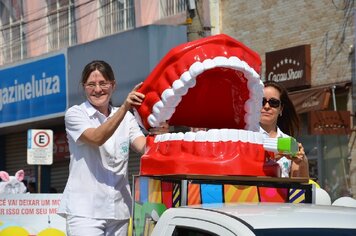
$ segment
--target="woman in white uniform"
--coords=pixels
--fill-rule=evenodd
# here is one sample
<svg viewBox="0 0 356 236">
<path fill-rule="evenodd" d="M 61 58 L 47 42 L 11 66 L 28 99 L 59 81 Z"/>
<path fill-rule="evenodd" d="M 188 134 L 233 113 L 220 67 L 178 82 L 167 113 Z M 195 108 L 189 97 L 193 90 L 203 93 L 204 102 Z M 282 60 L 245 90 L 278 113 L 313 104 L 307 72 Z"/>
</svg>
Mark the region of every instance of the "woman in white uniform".
<svg viewBox="0 0 356 236">
<path fill-rule="evenodd" d="M 82 73 L 81 83 L 85 92 L 87 101 L 79 105 L 75 105 L 68 109 L 65 115 L 65 123 L 70 152 L 69 177 L 63 195 L 58 213 L 66 217 L 68 236 L 88 235 L 92 236 L 117 235 L 127 235 L 128 227 L 132 204 L 128 175 L 128 168 L 129 148 L 132 147 L 136 152 L 143 153 L 145 148 L 146 139 L 133 115 L 129 111 L 133 105 L 140 105 L 144 98 L 144 95 L 136 91 L 141 84 L 137 85 L 128 95 L 121 107 L 112 107 L 111 98 L 116 86 L 114 74 L 110 65 L 103 61 L 93 61 L 86 65 Z"/>
<path fill-rule="evenodd" d="M 286 90 L 278 83 L 271 81 L 266 81 L 264 88 L 264 94 L 261 112 L 260 127 L 260 132 L 264 134 L 267 137 L 275 138 L 278 137 L 286 137 L 290 136 L 294 137 L 299 129 L 299 119 L 293 104 L 290 99 Z M 275 155 L 274 160 L 281 166 L 281 177 L 304 177 L 309 178 L 309 171 L 308 160 L 305 154 L 304 149 L 301 143 L 299 143 L 299 150 L 295 156 Z"/>
</svg>

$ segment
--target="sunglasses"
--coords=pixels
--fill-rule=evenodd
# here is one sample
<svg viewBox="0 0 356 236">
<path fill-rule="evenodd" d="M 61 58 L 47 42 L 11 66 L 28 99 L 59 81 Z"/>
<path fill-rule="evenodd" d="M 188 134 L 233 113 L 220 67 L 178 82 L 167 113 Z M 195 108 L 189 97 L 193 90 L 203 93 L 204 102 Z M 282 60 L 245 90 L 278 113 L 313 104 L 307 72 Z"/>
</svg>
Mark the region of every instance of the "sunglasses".
<svg viewBox="0 0 356 236">
<path fill-rule="evenodd" d="M 280 100 L 274 98 L 270 98 L 268 101 L 266 98 L 263 98 L 262 103 L 263 107 L 264 105 L 265 107 L 266 103 L 269 103 L 269 106 L 273 108 L 278 108 L 280 106 L 281 102 Z"/>
</svg>

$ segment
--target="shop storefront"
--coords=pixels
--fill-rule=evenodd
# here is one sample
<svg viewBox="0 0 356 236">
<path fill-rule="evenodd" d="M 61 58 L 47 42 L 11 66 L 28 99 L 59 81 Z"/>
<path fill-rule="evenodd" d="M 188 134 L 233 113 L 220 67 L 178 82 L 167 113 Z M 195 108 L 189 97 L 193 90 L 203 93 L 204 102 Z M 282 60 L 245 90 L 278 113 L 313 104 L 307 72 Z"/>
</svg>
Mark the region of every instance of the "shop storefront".
<svg viewBox="0 0 356 236">
<path fill-rule="evenodd" d="M 36 58 L 6 67 L 0 69 L 0 138 L 1 144 L 0 157 L 0 170 L 6 170 L 11 176 L 19 169 L 25 170 L 25 179 L 30 182 L 36 182 L 36 186 L 41 188 L 41 192 L 62 192 L 68 176 L 69 152 L 65 136 L 64 117 L 65 110 L 75 104 L 81 103 L 85 98 L 80 86 L 80 78 L 83 67 L 92 60 L 98 59 L 107 61 L 113 68 L 117 81 L 117 88 L 112 101 L 114 105 L 120 105 L 134 86 L 145 79 L 161 58 L 173 47 L 187 41 L 186 26 L 166 26 L 150 25 L 103 38 L 84 44 L 71 47 L 57 53 Z M 40 168 L 36 165 L 27 165 L 27 129 L 53 129 L 53 165 L 44 165 Z M 138 172 L 139 160 L 134 153 L 129 165 L 130 174 Z"/>
</svg>

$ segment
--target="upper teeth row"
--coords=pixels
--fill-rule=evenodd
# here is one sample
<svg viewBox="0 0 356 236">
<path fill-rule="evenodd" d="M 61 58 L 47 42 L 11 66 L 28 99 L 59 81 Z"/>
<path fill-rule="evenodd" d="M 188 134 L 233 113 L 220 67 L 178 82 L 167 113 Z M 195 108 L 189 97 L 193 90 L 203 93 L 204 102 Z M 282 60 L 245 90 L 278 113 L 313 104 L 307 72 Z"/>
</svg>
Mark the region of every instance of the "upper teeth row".
<svg viewBox="0 0 356 236">
<path fill-rule="evenodd" d="M 174 141 L 179 140 L 189 141 L 202 142 L 215 142 L 224 141 L 222 142 L 233 141 L 233 142 L 237 141 L 255 143 L 259 144 L 263 144 L 264 138 L 262 133 L 245 130 L 235 129 L 211 129 L 207 131 L 188 132 L 184 133 L 181 132 L 177 133 L 167 133 L 155 136 L 154 142 Z"/>
<path fill-rule="evenodd" d="M 196 77 L 205 71 L 217 67 L 222 67 L 235 69 L 243 72 L 248 81 L 247 84 L 250 94 L 250 98 L 245 103 L 245 107 L 244 107 L 246 114 L 244 118 L 246 125 L 245 129 L 256 131 L 259 129 L 258 123 L 259 123 L 261 103 L 263 92 L 263 84 L 255 70 L 248 65 L 245 61 L 241 61 L 238 57 L 234 56 L 228 58 L 220 56 L 212 59 L 207 59 L 202 62 L 196 62 L 191 65 L 188 71 L 183 73 L 178 80 L 174 81 L 171 88 L 164 90 L 161 96 L 161 100 L 153 105 L 152 112 L 148 117 L 148 122 L 151 127 L 157 127 L 161 123 L 169 119 L 174 114 L 175 109 L 189 89 L 196 85 Z"/>
</svg>

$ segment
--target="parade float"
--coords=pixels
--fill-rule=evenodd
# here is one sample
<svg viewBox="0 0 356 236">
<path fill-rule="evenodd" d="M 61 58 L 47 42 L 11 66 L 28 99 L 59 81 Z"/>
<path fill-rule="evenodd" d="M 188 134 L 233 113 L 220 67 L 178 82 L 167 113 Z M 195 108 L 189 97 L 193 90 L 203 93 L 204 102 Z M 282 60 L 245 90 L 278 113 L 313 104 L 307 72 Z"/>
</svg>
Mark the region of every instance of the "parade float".
<svg viewBox="0 0 356 236">
<path fill-rule="evenodd" d="M 261 61 L 259 55 L 240 42 L 224 34 L 204 38 L 175 47 L 162 59 L 143 83 L 138 91 L 146 95 L 143 104 L 134 108 L 135 115 L 143 127 L 148 130 L 166 123 L 174 127 L 187 127 L 187 132 L 174 132 L 152 136 L 148 136 L 146 152 L 141 158 L 140 175 L 134 177 L 133 197 L 135 201 L 133 223 L 135 235 L 148 235 L 158 218 L 167 208 L 198 204 L 237 202 L 312 202 L 312 188 L 307 179 L 299 178 L 280 178 L 280 169 L 278 164 L 268 158 L 277 153 L 293 155 L 297 152 L 298 146 L 295 138 L 265 138 L 259 131 L 260 110 L 262 106 L 263 84 L 260 79 Z"/>
</svg>

